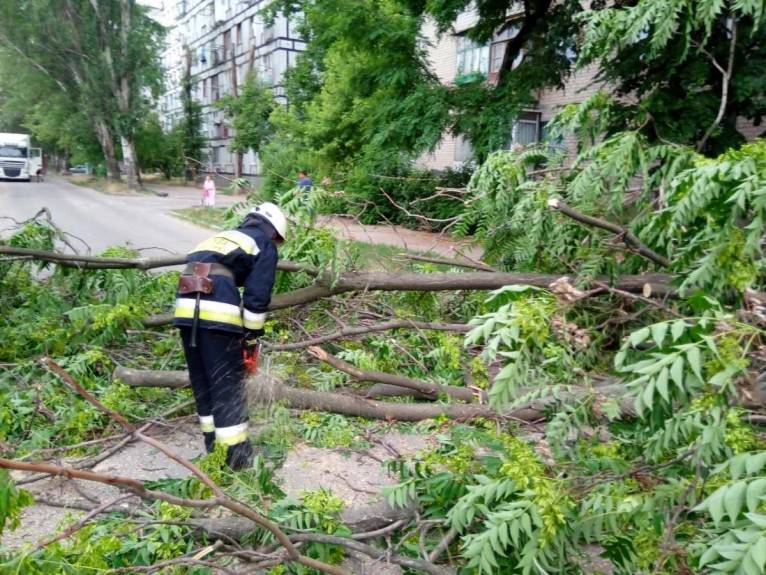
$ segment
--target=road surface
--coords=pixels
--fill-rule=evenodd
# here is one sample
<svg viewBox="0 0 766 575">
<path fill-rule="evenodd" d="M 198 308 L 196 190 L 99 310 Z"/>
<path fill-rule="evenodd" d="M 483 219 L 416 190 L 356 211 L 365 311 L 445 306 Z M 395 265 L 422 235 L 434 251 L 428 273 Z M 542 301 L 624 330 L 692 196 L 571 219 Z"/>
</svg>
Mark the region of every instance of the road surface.
<svg viewBox="0 0 766 575">
<path fill-rule="evenodd" d="M 168 251 L 186 253 L 199 242 L 211 234 L 209 230 L 171 216 L 170 210 L 197 205 L 198 201 L 196 194 L 162 197 L 147 194 L 133 195 L 110 195 L 72 184 L 61 178 L 52 178 L 42 183 L 0 181 L 0 232 L 5 238 L 16 221 L 22 221 L 31 218 L 43 207 L 48 208 L 56 225 L 63 230 L 81 239 L 89 246 L 91 254 L 98 254 L 109 246 L 129 244 L 136 249 L 151 248 L 143 251 L 143 255 L 159 255 Z M 88 250 L 80 242 L 73 240 L 73 244 L 84 254 Z"/>
<path fill-rule="evenodd" d="M 18 222 L 31 218 L 43 207 L 48 208 L 56 225 L 64 231 L 81 239 L 87 246 L 76 240 L 71 241 L 81 253 L 98 254 L 110 246 L 127 244 L 136 249 L 141 249 L 144 256 L 159 255 L 169 252 L 186 253 L 211 234 L 211 230 L 171 216 L 171 210 L 199 205 L 200 191 L 179 186 L 153 186 L 169 194 L 166 198 L 148 194 L 126 195 L 111 195 L 69 183 L 66 179 L 57 176 L 42 183 L 0 181 L 0 238 L 7 237 Z M 390 245 L 413 251 L 460 259 L 462 253 L 475 260 L 481 258 L 481 250 L 462 241 L 457 241 L 442 235 L 385 225 L 362 225 L 344 218 L 322 217 L 321 225 L 333 228 L 340 237 L 369 243 Z M 230 205 L 244 200 L 244 196 L 218 196 L 217 206 Z"/>
</svg>

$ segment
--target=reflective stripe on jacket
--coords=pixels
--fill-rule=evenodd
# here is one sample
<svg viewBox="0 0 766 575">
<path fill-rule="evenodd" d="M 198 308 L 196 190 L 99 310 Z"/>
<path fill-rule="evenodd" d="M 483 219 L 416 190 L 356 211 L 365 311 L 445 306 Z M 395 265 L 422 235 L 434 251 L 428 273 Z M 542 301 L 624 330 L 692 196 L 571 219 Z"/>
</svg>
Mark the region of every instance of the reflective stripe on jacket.
<svg viewBox="0 0 766 575">
<path fill-rule="evenodd" d="M 187 256 L 187 262 L 219 263 L 227 267 L 234 274 L 234 279 L 225 276 L 211 275 L 213 283 L 213 293 L 200 295 L 199 328 L 242 333 L 244 329 L 262 329 L 274 284 L 278 254 L 272 238 L 273 230 L 266 221 L 251 218 L 236 230 L 223 231 L 198 244 Z M 195 294 L 177 295 L 173 324 L 177 326 L 192 326 L 196 298 Z M 238 287 L 244 288 L 241 296 Z"/>
</svg>

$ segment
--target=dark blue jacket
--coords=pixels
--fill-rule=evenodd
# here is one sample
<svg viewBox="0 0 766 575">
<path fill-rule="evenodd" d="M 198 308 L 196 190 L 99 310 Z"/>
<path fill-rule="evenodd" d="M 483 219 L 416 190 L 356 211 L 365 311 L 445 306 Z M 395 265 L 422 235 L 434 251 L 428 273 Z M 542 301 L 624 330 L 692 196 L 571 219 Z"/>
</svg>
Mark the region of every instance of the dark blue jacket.
<svg viewBox="0 0 766 575">
<path fill-rule="evenodd" d="M 270 223 L 257 216 L 248 218 L 238 229 L 221 232 L 202 242 L 187 255 L 187 262 L 217 263 L 226 266 L 234 276 L 234 280 L 222 275 L 211 275 L 214 291 L 210 294 L 202 294 L 200 301 L 199 327 L 243 334 L 243 330 L 262 329 L 275 279 L 278 251 L 272 239 L 274 231 Z M 195 294 L 177 295 L 174 322 L 175 326 L 191 326 L 196 298 Z M 240 297 L 239 287 L 243 287 L 243 293 Z"/>
</svg>

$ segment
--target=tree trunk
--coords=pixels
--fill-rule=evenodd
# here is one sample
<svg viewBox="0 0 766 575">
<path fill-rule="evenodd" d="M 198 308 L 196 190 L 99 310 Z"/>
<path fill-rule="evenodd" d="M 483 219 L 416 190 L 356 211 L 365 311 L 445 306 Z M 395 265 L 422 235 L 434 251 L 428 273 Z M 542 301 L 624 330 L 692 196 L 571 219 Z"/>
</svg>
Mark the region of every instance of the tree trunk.
<svg viewBox="0 0 766 575">
<path fill-rule="evenodd" d="M 136 162 L 135 145 L 133 140 L 123 136 L 120 138 L 123 156 L 124 167 L 127 178 L 127 182 L 129 190 L 137 190 L 138 186 L 137 167 Z"/>
<path fill-rule="evenodd" d="M 544 398 L 509 412 L 502 412 L 485 405 L 461 404 L 414 403 L 410 404 L 377 401 L 354 396 L 295 388 L 277 382 L 266 376 L 256 375 L 248 379 L 249 400 L 261 404 L 269 404 L 283 400 L 291 408 L 323 411 L 373 419 L 415 422 L 436 417 L 446 417 L 451 419 L 494 418 L 512 417 L 526 421 L 534 421 L 544 418 L 553 400 L 549 398 Z M 176 388 L 189 386 L 189 377 L 187 371 L 163 371 L 137 370 L 119 367 L 113 372 L 113 377 L 132 387 L 150 386 L 155 387 L 163 386 Z M 597 388 L 598 393 L 610 397 L 622 397 L 621 410 L 624 415 L 635 416 L 634 397 L 625 397 L 625 386 L 618 384 Z M 580 402 L 592 390 L 584 389 L 559 394 L 559 401 L 575 400 Z"/>
<path fill-rule="evenodd" d="M 96 119 L 95 124 L 96 134 L 102 149 L 107 167 L 108 176 L 111 181 L 120 182 L 120 173 L 119 164 L 117 160 L 112 133 L 105 121 Z"/>
</svg>

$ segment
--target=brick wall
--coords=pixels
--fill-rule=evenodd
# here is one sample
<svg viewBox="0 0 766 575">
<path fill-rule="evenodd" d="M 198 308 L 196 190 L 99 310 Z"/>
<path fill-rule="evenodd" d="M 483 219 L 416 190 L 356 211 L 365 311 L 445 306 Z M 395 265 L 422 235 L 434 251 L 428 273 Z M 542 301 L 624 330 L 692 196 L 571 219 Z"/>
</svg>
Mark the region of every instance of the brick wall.
<svg viewBox="0 0 766 575">
<path fill-rule="evenodd" d="M 563 105 L 584 101 L 605 85 L 596 81 L 597 65 L 590 65 L 577 71 L 569 77 L 563 88 L 544 90 L 538 93 L 538 109 L 541 113 L 541 120 L 547 123 L 556 114 Z"/>
<path fill-rule="evenodd" d="M 457 68 L 457 38 L 449 31 L 438 38 L 436 25 L 432 21 L 428 21 L 423 27 L 423 36 L 431 43 L 427 47 L 427 60 L 430 68 L 442 83 L 449 85 L 453 84 Z M 424 154 L 416 161 L 416 165 L 423 168 L 439 170 L 455 166 L 455 139 L 451 134 L 445 133 L 438 147 L 431 153 Z"/>
</svg>

